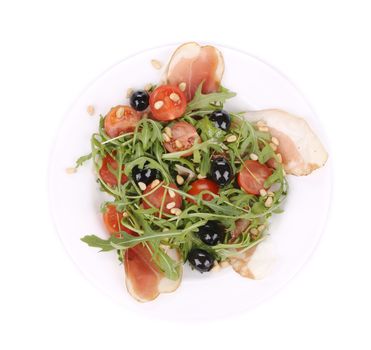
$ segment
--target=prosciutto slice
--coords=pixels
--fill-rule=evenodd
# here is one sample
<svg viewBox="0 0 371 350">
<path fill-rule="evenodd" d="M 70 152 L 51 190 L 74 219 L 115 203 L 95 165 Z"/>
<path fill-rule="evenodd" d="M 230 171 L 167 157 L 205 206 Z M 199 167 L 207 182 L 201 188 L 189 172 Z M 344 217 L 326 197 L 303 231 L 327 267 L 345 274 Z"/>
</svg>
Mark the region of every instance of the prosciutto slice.
<svg viewBox="0 0 371 350">
<path fill-rule="evenodd" d="M 271 135 L 277 138 L 279 142 L 277 152 L 281 154 L 284 167 L 286 173 L 299 176 L 308 175 L 313 171 L 323 166 L 326 162 L 328 158 L 328 154 L 318 138 L 305 120 L 282 110 L 274 109 L 266 109 L 268 110 L 252 111 L 245 113 L 246 120 L 253 122 L 263 121 L 268 128 Z"/>
<path fill-rule="evenodd" d="M 141 302 L 147 302 L 156 299 L 160 293 L 166 293 L 175 291 L 179 286 L 181 279 L 174 281 L 166 278 L 163 272 L 159 270 L 159 269 L 152 259 L 152 256 L 147 247 L 141 244 L 140 244 L 128 249 L 125 254 L 124 264 L 125 270 L 125 280 L 128 291 L 134 298 Z M 172 258 L 177 261 L 180 261 L 180 255 L 175 249 L 170 249 L 165 252 Z"/>
<path fill-rule="evenodd" d="M 204 81 L 202 91 L 204 93 L 216 92 L 219 88 L 224 71 L 224 61 L 221 52 L 212 46 L 201 46 L 193 41 L 182 45 L 176 49 L 169 63 L 167 73 L 167 83 L 171 85 L 178 85 L 181 83 L 185 83 L 185 88 L 184 92 L 189 102 L 192 99 L 197 88 L 202 81 Z"/>
<path fill-rule="evenodd" d="M 269 238 L 268 238 L 263 241 L 257 245 L 238 255 L 232 258 L 230 258 L 230 262 L 233 269 L 242 276 L 247 278 L 254 279 L 262 279 L 268 275 L 276 259 L 274 247 Z"/>
</svg>

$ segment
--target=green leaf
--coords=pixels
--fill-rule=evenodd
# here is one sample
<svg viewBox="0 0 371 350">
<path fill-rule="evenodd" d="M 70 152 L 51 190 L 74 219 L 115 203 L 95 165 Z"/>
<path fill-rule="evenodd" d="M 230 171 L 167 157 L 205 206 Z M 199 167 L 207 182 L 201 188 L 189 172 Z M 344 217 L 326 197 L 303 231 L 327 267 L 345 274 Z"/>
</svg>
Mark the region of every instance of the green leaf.
<svg viewBox="0 0 371 350">
<path fill-rule="evenodd" d="M 274 183 L 283 181 L 283 177 L 282 166 L 279 165 L 277 168 L 264 183 L 264 187 L 268 188 Z"/>
<path fill-rule="evenodd" d="M 200 174 L 204 176 L 205 176 L 209 173 L 210 169 L 211 159 L 210 153 L 207 151 L 203 151 L 202 153 L 202 157 L 200 167 Z"/>
<path fill-rule="evenodd" d="M 252 212 L 255 214 L 260 214 L 264 213 L 267 209 L 264 204 L 265 203 L 260 202 L 256 202 L 252 207 Z"/>
<path fill-rule="evenodd" d="M 76 168 L 77 168 L 83 165 L 84 163 L 92 158 L 92 153 L 89 153 L 89 154 L 79 157 L 76 161 Z"/>
<path fill-rule="evenodd" d="M 200 163 L 201 159 L 200 151 L 197 149 L 193 151 L 193 162 L 196 163 Z"/>
<path fill-rule="evenodd" d="M 274 152 L 272 148 L 271 148 L 268 144 L 264 146 L 264 147 L 259 154 L 259 162 L 262 164 L 266 163 L 269 159 L 273 158 L 275 153 Z"/>
<path fill-rule="evenodd" d="M 216 92 L 204 94 L 202 92 L 203 81 L 198 87 L 192 100 L 188 103 L 186 111 L 188 112 L 199 109 L 203 109 L 212 108 L 212 104 L 223 104 L 226 100 L 236 96 L 236 93 L 230 91 L 224 88 L 222 88 L 220 92 Z"/>
<path fill-rule="evenodd" d="M 87 235 L 83 237 L 80 240 L 88 244 L 90 247 L 101 248 L 101 251 L 110 251 L 115 249 L 116 248 L 112 247 L 110 240 L 103 239 L 97 236 L 93 235 Z"/>
<path fill-rule="evenodd" d="M 201 137 L 203 141 L 206 141 L 213 138 L 218 139 L 218 140 L 223 139 L 226 134 L 224 131 L 216 127 L 215 126 L 208 116 L 206 116 L 197 122 L 196 127 L 200 132 L 201 133 Z"/>
<path fill-rule="evenodd" d="M 160 248 L 154 256 L 153 255 L 154 260 L 160 269 L 164 272 L 166 277 L 172 280 L 178 280 L 180 277 L 180 268 L 179 263 L 175 261 L 170 257 Z"/>
</svg>

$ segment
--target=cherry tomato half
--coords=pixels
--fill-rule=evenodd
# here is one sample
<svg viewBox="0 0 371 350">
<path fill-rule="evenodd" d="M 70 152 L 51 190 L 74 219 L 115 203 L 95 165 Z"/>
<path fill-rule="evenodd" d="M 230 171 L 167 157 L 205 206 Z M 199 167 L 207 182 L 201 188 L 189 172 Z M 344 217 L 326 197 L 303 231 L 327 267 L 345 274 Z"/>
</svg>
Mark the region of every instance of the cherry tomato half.
<svg viewBox="0 0 371 350">
<path fill-rule="evenodd" d="M 260 190 L 264 188 L 264 183 L 267 179 L 272 173 L 272 169 L 267 166 L 256 161 L 250 160 L 246 160 L 243 167 L 237 176 L 237 181 L 240 187 L 246 192 L 250 194 L 259 195 Z"/>
<path fill-rule="evenodd" d="M 146 209 L 153 207 L 160 209 L 165 193 L 165 188 L 161 185 L 153 192 L 144 198 L 152 205 L 149 205 L 146 201 L 142 200 L 143 207 Z M 169 195 L 169 190 L 168 190 L 165 197 L 163 208 L 163 213 L 171 214 L 171 208 L 181 208 L 182 204 L 182 198 L 180 194 L 173 192 L 173 197 Z M 143 193 L 145 195 L 153 190 L 150 184 Z M 176 185 L 172 183 L 168 186 L 175 189 L 178 189 Z M 171 203 L 175 203 L 170 207 L 166 207 Z"/>
<path fill-rule="evenodd" d="M 158 87 L 151 93 L 150 98 L 150 109 L 152 113 L 154 119 L 161 121 L 168 121 L 176 119 L 180 117 L 184 114 L 186 107 L 186 97 L 182 91 L 178 87 L 174 86 L 167 85 L 163 85 Z"/>
<path fill-rule="evenodd" d="M 112 169 L 116 170 L 118 167 L 117 161 L 110 155 L 108 154 L 103 158 L 102 163 L 102 165 L 99 171 L 100 176 L 103 180 L 106 183 L 111 186 L 117 186 L 117 179 L 115 175 L 111 172 L 108 166 L 108 163 Z M 128 177 L 123 173 L 124 169 L 124 164 L 122 167 L 121 184 L 127 183 Z"/>
<path fill-rule="evenodd" d="M 180 121 L 175 123 L 170 127 L 171 131 L 171 136 L 170 141 L 164 142 L 164 145 L 167 151 L 171 153 L 186 150 L 192 147 L 196 143 L 200 143 L 201 141 L 200 137 L 197 132 L 196 128 L 191 124 L 184 121 Z M 183 155 L 185 157 L 192 155 L 192 151 Z"/>
<path fill-rule="evenodd" d="M 105 226 L 109 234 L 114 235 L 112 234 L 116 234 L 120 231 L 124 231 L 128 233 L 129 234 L 135 235 L 134 231 L 131 230 L 122 225 L 121 222 L 123 217 L 123 213 L 116 210 L 116 206 L 111 204 L 107 205 L 106 210 L 103 214 L 103 218 Z"/>
<path fill-rule="evenodd" d="M 200 192 L 205 191 L 209 191 L 215 194 L 218 194 L 219 190 L 219 186 L 213 181 L 209 179 L 201 179 L 194 181 L 191 185 L 191 187 L 187 193 L 194 196 L 198 195 Z M 206 201 L 210 201 L 214 198 L 211 194 L 207 193 L 202 194 L 202 199 Z M 188 198 L 187 201 L 194 203 L 195 203 L 195 201 L 191 199 Z"/>
<path fill-rule="evenodd" d="M 119 105 L 112 108 L 105 117 L 104 122 L 104 129 L 108 136 L 113 138 L 118 136 L 121 134 L 134 131 L 135 128 L 142 116 L 132 108 L 129 106 Z"/>
</svg>

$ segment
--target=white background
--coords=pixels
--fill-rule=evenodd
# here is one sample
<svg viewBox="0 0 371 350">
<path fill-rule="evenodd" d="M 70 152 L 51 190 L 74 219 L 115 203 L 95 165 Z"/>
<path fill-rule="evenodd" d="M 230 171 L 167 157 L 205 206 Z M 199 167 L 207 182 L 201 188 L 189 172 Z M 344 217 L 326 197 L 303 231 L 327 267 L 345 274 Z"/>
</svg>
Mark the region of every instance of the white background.
<svg viewBox="0 0 371 350">
<path fill-rule="evenodd" d="M 371 59 L 370 42 L 371 24 L 367 1 L 161 1 L 34 1 L 0 1 L 0 60 L 1 176 L 0 315 L 0 349 L 102 349 L 117 348 L 188 349 L 245 347 L 252 349 L 370 349 L 371 303 L 371 230 L 369 226 L 370 194 L 369 188 L 370 168 L 369 149 Z M 53 228 L 49 213 L 46 188 L 48 158 L 54 137 L 64 113 L 79 93 L 91 80 L 108 67 L 126 56 L 149 47 L 189 40 L 211 41 L 238 48 L 254 54 L 277 67 L 293 80 L 311 102 L 327 132 L 331 146 L 330 153 L 334 166 L 334 188 L 332 208 L 324 236 L 312 258 L 297 277 L 277 295 L 251 311 L 238 317 L 205 323 L 179 324 L 144 319 L 116 305 L 82 277 L 65 252 Z"/>
</svg>

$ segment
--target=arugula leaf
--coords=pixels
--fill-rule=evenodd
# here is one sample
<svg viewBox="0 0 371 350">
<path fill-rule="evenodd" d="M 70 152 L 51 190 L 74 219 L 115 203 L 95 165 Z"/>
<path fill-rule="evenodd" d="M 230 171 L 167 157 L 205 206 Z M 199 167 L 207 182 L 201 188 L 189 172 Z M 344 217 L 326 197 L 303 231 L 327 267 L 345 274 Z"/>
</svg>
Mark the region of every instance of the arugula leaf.
<svg viewBox="0 0 371 350">
<path fill-rule="evenodd" d="M 178 280 L 180 276 L 180 267 L 179 263 L 175 261 L 167 254 L 161 249 L 162 248 L 158 249 L 157 254 L 154 254 L 153 258 L 156 263 L 165 274 L 166 277 L 172 280 Z"/>
<path fill-rule="evenodd" d="M 204 117 L 204 118 L 197 122 L 196 127 L 200 131 L 202 140 L 206 141 L 213 138 L 218 139 L 218 140 L 223 139 L 226 134 L 227 133 L 218 128 L 213 124 L 208 117 Z"/>
<path fill-rule="evenodd" d="M 209 109 L 207 108 L 215 109 L 215 105 L 213 108 L 212 104 L 223 104 L 228 99 L 236 96 L 236 93 L 232 92 L 225 88 L 222 88 L 220 92 L 216 92 L 205 94 L 202 93 L 202 88 L 204 81 L 198 87 L 192 100 L 188 103 L 186 111 L 187 112 L 199 109 Z"/>
<path fill-rule="evenodd" d="M 89 153 L 89 154 L 79 157 L 76 161 L 76 168 L 77 168 L 83 165 L 84 163 L 92 158 L 92 153 Z"/>
<path fill-rule="evenodd" d="M 274 158 L 274 154 L 275 154 L 272 148 L 271 148 L 267 143 L 261 151 L 260 150 L 259 157 L 259 162 L 262 164 L 266 163 L 269 159 Z"/>
<path fill-rule="evenodd" d="M 103 239 L 95 235 L 87 235 L 83 237 L 80 240 L 86 243 L 91 247 L 97 248 L 101 248 L 101 251 L 109 251 L 114 250 L 114 247 L 112 247 L 110 240 Z"/>
<path fill-rule="evenodd" d="M 266 188 L 270 187 L 273 183 L 280 182 L 284 181 L 283 180 L 282 166 L 279 166 L 268 178 L 264 183 L 264 185 Z"/>
</svg>

